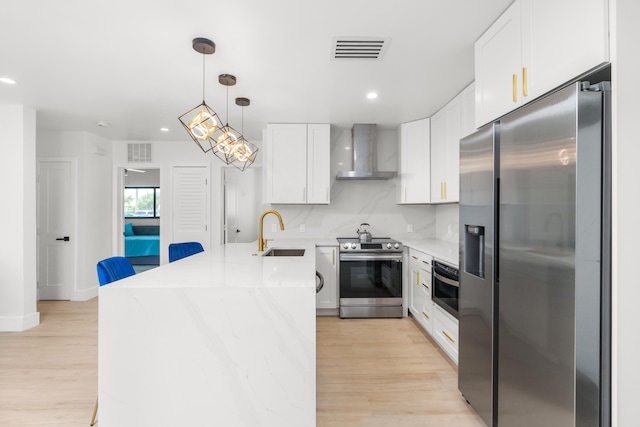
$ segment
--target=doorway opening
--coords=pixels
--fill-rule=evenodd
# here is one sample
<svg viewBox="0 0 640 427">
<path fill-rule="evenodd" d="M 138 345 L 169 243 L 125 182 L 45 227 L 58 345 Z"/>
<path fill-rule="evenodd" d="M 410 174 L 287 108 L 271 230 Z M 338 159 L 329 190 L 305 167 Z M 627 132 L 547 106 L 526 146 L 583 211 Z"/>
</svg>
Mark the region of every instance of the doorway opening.
<svg viewBox="0 0 640 427">
<path fill-rule="evenodd" d="M 160 168 L 125 166 L 118 169 L 120 181 L 117 208 L 117 214 L 119 221 L 117 232 L 122 238 L 118 246 L 118 253 L 129 260 L 137 273 L 151 269 L 160 265 L 160 247 L 162 205 L 160 172 Z"/>
</svg>

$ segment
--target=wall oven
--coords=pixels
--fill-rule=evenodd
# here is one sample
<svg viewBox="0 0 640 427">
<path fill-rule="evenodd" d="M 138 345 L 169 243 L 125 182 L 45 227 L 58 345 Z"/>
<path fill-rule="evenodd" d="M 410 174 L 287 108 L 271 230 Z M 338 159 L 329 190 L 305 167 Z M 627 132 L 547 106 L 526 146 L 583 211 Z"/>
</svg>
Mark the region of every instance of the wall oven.
<svg viewBox="0 0 640 427">
<path fill-rule="evenodd" d="M 403 317 L 402 272 L 402 245 L 398 242 L 388 239 L 374 239 L 370 242 L 362 243 L 355 239 L 340 238 L 340 245 L 339 266 L 340 272 L 339 276 L 340 318 L 396 317 Z"/>
<path fill-rule="evenodd" d="M 459 275 L 458 269 L 438 261 L 434 261 L 432 271 L 432 300 L 446 311 L 456 318 L 458 318 Z"/>
</svg>

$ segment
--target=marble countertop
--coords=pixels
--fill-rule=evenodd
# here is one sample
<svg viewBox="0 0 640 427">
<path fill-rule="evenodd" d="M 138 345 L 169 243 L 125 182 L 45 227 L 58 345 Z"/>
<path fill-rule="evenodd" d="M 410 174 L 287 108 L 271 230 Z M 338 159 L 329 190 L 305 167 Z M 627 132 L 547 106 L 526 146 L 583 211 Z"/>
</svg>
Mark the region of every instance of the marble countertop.
<svg viewBox="0 0 640 427">
<path fill-rule="evenodd" d="M 459 264 L 459 246 L 455 243 L 442 240 L 432 239 L 424 239 L 410 240 L 404 239 L 402 242 L 404 246 L 421 251 L 433 256 L 436 259 L 457 267 Z"/>
<path fill-rule="evenodd" d="M 207 288 L 264 287 L 272 288 L 291 287 L 315 287 L 315 244 L 309 241 L 270 241 L 265 253 L 272 247 L 305 249 L 304 256 L 286 257 L 264 257 L 257 250 L 257 243 L 243 243 L 222 245 L 162 266 L 162 268 L 152 269 L 116 282 L 109 284 L 110 289 L 125 287 L 150 288 Z"/>
</svg>

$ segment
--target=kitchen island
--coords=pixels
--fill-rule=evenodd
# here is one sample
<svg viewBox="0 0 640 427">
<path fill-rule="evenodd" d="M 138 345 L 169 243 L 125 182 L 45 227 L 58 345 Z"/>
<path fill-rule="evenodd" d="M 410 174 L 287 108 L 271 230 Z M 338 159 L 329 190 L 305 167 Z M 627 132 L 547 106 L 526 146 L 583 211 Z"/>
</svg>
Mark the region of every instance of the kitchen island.
<svg viewBox="0 0 640 427">
<path fill-rule="evenodd" d="M 315 248 L 313 244 L 295 244 L 306 251 L 303 257 L 266 257 L 256 252 L 256 244 L 231 244 L 212 249 L 102 287 L 99 294 L 99 422 L 102 427 L 159 426 L 315 426 L 316 401 Z"/>
</svg>

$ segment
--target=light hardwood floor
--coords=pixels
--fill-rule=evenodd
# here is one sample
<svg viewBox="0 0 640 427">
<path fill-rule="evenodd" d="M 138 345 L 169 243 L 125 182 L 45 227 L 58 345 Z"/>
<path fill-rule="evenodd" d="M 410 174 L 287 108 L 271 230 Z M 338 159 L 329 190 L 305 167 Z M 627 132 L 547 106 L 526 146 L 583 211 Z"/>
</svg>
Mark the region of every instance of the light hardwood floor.
<svg viewBox="0 0 640 427">
<path fill-rule="evenodd" d="M 410 427 L 419 426 L 466 427 L 485 426 L 456 390 L 456 368 L 411 319 L 357 319 L 317 318 L 317 426 Z M 38 304 L 41 320 L 39 327 L 20 333 L 0 333 L 0 427 L 61 426 L 67 427 L 88 426 L 97 392 L 97 298 L 86 302 L 45 301 Z"/>
</svg>

